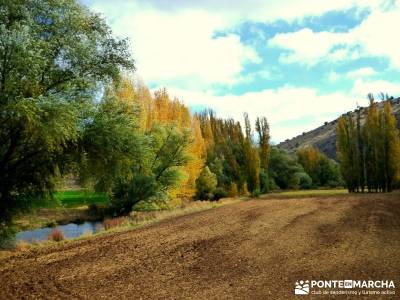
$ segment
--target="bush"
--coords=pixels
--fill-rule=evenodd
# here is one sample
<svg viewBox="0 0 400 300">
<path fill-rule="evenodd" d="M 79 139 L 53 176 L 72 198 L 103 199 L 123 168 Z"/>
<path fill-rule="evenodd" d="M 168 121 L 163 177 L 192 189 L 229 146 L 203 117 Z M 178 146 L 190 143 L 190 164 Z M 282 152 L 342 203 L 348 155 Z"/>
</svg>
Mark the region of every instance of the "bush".
<svg viewBox="0 0 400 300">
<path fill-rule="evenodd" d="M 258 198 L 260 195 L 261 194 L 260 189 L 255 189 L 254 191 L 253 189 L 251 196 L 254 198 Z"/>
<path fill-rule="evenodd" d="M 312 186 L 312 179 L 307 173 L 301 172 L 302 173 L 297 173 L 296 176 L 298 177 L 299 181 L 299 188 L 302 189 L 310 189 Z"/>
<path fill-rule="evenodd" d="M 299 188 L 299 179 L 296 175 L 296 173 L 304 172 L 303 168 L 297 161 L 295 157 L 289 154 L 284 150 L 272 147 L 270 152 L 269 179 L 270 181 L 274 180 L 275 184 L 281 189 Z"/>
<path fill-rule="evenodd" d="M 216 191 L 217 181 L 217 176 L 213 173 L 212 173 L 208 167 L 207 165 L 202 171 L 200 175 L 196 180 L 196 198 L 202 200 L 211 200 L 215 198 L 214 191 L 215 189 Z"/>
<path fill-rule="evenodd" d="M 49 233 L 48 238 L 49 241 L 53 241 L 58 242 L 64 240 L 64 235 L 62 231 L 58 228 L 55 228 Z"/>
<path fill-rule="evenodd" d="M 160 188 L 154 177 L 141 174 L 138 174 L 127 180 L 122 180 L 118 182 L 115 186 L 113 190 L 113 196 L 110 203 L 110 212 L 113 216 L 128 215 L 132 210 L 134 206 L 141 201 L 149 201 L 156 195 Z"/>
<path fill-rule="evenodd" d="M 218 201 L 219 199 L 227 197 L 228 194 L 223 188 L 219 187 L 215 189 L 213 193 L 213 197 L 212 200 Z"/>
</svg>

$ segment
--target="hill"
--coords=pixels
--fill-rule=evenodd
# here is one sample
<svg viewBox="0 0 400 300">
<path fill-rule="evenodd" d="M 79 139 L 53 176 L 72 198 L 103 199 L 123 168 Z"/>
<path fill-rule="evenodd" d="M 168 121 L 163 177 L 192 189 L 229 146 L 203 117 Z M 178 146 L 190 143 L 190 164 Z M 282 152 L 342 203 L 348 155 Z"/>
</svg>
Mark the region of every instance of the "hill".
<svg viewBox="0 0 400 300">
<path fill-rule="evenodd" d="M 331 158 L 336 159 L 336 127 L 338 120 L 338 118 L 330 122 L 327 122 L 323 125 L 313 130 L 304 133 L 291 139 L 288 139 L 282 143 L 278 144 L 278 147 L 286 150 L 290 153 L 296 153 L 297 150 L 308 146 L 312 146 L 317 148 Z M 387 100 L 386 101 L 391 101 L 392 103 L 393 110 L 398 122 L 398 128 L 400 128 L 400 97 L 395 99 Z M 367 111 L 366 107 L 360 107 L 363 120 Z M 378 102 L 378 107 L 382 109 L 385 101 L 381 101 L 382 102 Z M 352 111 L 347 113 L 353 115 L 354 117 L 357 110 Z"/>
</svg>

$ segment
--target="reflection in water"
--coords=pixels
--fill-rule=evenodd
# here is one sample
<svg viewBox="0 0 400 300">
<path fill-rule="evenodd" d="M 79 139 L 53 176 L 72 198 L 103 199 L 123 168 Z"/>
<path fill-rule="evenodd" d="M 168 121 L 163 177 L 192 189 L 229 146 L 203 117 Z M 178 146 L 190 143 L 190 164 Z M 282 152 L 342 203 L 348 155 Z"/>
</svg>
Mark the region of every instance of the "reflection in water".
<svg viewBox="0 0 400 300">
<path fill-rule="evenodd" d="M 58 229 L 63 232 L 65 239 L 72 238 L 76 238 L 80 236 L 85 233 L 96 233 L 104 229 L 102 222 L 85 222 L 81 224 L 69 223 L 71 224 L 57 226 Z M 40 229 L 24 231 L 17 233 L 16 238 L 17 241 L 23 241 L 27 242 L 40 241 L 47 240 L 49 233 L 54 229 L 51 227 L 40 228 Z"/>
</svg>

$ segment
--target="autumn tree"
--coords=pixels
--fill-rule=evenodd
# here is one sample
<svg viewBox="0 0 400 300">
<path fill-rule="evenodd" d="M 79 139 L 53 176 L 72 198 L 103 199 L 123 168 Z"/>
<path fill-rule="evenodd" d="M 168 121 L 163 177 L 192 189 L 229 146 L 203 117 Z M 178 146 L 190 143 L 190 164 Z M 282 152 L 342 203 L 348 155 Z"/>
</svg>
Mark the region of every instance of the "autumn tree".
<svg viewBox="0 0 400 300">
<path fill-rule="evenodd" d="M 393 114 L 392 107 L 390 101 L 386 101 L 384 105 L 384 109 L 380 114 L 380 123 L 381 133 L 380 138 L 382 142 L 382 152 L 381 154 L 382 158 L 381 160 L 383 164 L 381 168 L 383 177 L 383 179 L 380 187 L 382 191 L 391 192 L 396 183 L 399 179 L 400 171 L 400 140 L 399 131 L 397 128 L 397 121 Z"/>
<path fill-rule="evenodd" d="M 339 117 L 337 128 L 337 140 L 336 145 L 337 151 L 337 155 L 340 162 L 340 167 L 342 175 L 346 183 L 349 192 L 356 192 L 359 186 L 359 178 L 357 170 L 358 170 L 357 162 L 358 158 L 357 137 L 356 127 L 353 119 L 350 115 Z"/>
<path fill-rule="evenodd" d="M 260 187 L 263 192 L 267 192 L 269 188 L 268 177 L 269 160 L 270 150 L 270 140 L 269 125 L 266 117 L 259 118 L 259 116 L 256 120 L 255 128 L 258 135 L 259 152 L 260 162 Z"/>
<path fill-rule="evenodd" d="M 247 186 L 250 192 L 252 192 L 260 189 L 260 159 L 258 149 L 253 145 L 252 138 L 252 130 L 251 125 L 248 114 L 246 113 L 244 114 L 245 130 L 245 138 L 243 142 L 243 149 L 246 162 L 247 170 Z"/>
<path fill-rule="evenodd" d="M 338 168 L 337 163 L 327 157 L 316 148 L 310 146 L 298 150 L 297 155 L 299 163 L 303 166 L 304 170 L 311 178 L 314 186 L 330 186 L 334 187 L 340 185 L 341 183 L 340 173 Z"/>
<path fill-rule="evenodd" d="M 400 146 L 399 139 L 399 130 L 397 129 L 396 122 L 391 106 L 390 100 L 385 101 L 383 109 L 379 110 L 377 104 L 374 100 L 373 96 L 369 95 L 370 103 L 365 118 L 365 123 L 361 125 L 360 116 L 358 112 L 357 117 L 357 125 L 355 126 L 352 116 L 342 117 L 339 121 L 337 129 L 337 147 L 338 155 L 341 165 L 341 170 L 350 192 L 364 191 L 365 185 L 369 192 L 391 192 L 398 179 L 397 175 L 399 171 Z"/>
</svg>

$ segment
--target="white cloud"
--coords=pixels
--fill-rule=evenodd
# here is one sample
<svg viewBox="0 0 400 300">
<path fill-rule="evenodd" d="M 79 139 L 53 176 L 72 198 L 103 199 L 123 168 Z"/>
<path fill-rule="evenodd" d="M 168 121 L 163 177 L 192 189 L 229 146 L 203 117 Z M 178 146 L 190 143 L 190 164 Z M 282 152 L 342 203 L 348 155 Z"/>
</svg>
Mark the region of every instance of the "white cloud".
<svg viewBox="0 0 400 300">
<path fill-rule="evenodd" d="M 277 34 L 267 42 L 269 46 L 285 49 L 289 52 L 280 56 L 280 61 L 284 63 L 300 63 L 309 65 L 313 65 L 323 60 L 339 61 L 355 59 L 367 56 L 375 56 L 388 58 L 393 68 L 400 67 L 400 42 L 397 37 L 396 29 L 400 27 L 400 7 L 398 3 L 389 9 L 375 8 L 367 18 L 357 26 L 347 32 L 316 32 L 308 28 L 304 28 L 295 32 Z"/>
<path fill-rule="evenodd" d="M 91 6 L 98 7 L 107 7 L 108 10 L 114 10 L 122 6 L 134 6 L 147 9 L 162 11 L 172 14 L 178 14 L 182 12 L 194 10 L 199 11 L 204 11 L 210 14 L 216 15 L 228 25 L 237 24 L 241 22 L 250 20 L 264 22 L 269 22 L 284 19 L 288 21 L 297 20 L 301 20 L 307 16 L 319 16 L 329 11 L 349 9 L 355 7 L 360 9 L 377 7 L 381 5 L 382 0 L 339 0 L 331 1 L 309 0 L 287 0 L 283 1 L 269 0 L 251 0 L 243 1 L 221 0 L 205 0 L 201 1 L 189 0 L 113 0 L 112 2 L 108 0 L 85 0 L 97 4 Z"/>
<path fill-rule="evenodd" d="M 348 72 L 346 75 L 346 77 L 353 79 L 357 79 L 363 77 L 368 77 L 373 76 L 377 73 L 376 72 L 373 68 L 369 67 L 363 67 L 365 68 L 361 68 Z"/>
<path fill-rule="evenodd" d="M 400 64 L 397 39 L 391 37 L 390 30 L 396 30 L 400 19 L 398 10 L 388 11 L 378 9 L 381 0 L 341 0 L 331 1 L 309 0 L 266 1 L 260 0 L 239 1 L 223 0 L 186 1 L 142 0 L 95 0 L 91 8 L 104 14 L 117 35 L 131 38 L 133 53 L 137 64 L 138 74 L 151 86 L 167 86 L 172 96 L 176 96 L 191 106 L 205 106 L 215 109 L 220 116 L 242 120 L 244 111 L 249 113 L 253 121 L 256 116 L 265 115 L 270 121 L 273 140 L 277 142 L 314 128 L 336 117 L 342 113 L 354 109 L 358 100 L 360 105 L 367 104 L 366 94 L 375 90 L 399 94 L 396 84 L 390 82 L 357 80 L 351 93 L 338 92 L 327 94 L 308 87 L 294 87 L 289 85 L 254 92 L 248 91 L 241 95 L 231 95 L 216 96 L 212 89 L 215 83 L 234 84 L 240 82 L 251 82 L 258 78 L 269 79 L 273 72 L 273 79 L 277 77 L 275 70 L 264 70 L 243 75 L 246 64 L 259 64 L 261 59 L 252 47 L 244 44 L 236 33 L 218 36 L 216 33 L 238 25 L 243 21 L 255 21 L 270 22 L 282 19 L 289 21 L 296 19 L 300 21 L 306 16 L 317 16 L 332 10 L 344 10 L 352 7 L 365 8 L 372 8 L 373 13 L 357 27 L 346 33 L 324 32 L 315 32 L 309 29 L 303 29 L 294 33 L 278 34 L 269 43 L 273 46 L 289 50 L 280 59 L 285 63 L 300 61 L 311 65 L 327 57 L 333 61 L 342 61 L 367 55 L 387 56 L 395 66 Z M 334 80 L 338 79 L 338 74 L 332 71 L 330 78 Z"/>
<path fill-rule="evenodd" d="M 381 80 L 372 81 L 371 80 L 357 79 L 349 93 L 340 92 L 321 94 L 316 89 L 305 87 L 295 87 L 287 85 L 276 89 L 266 89 L 256 92 L 248 92 L 241 95 L 234 95 L 230 94 L 222 96 L 216 96 L 211 91 L 204 92 L 175 89 L 169 90 L 171 96 L 177 97 L 188 105 L 194 107 L 198 106 L 211 108 L 215 110 L 220 117 L 231 117 L 240 121 L 243 119 L 243 113 L 248 112 L 253 123 L 257 116 L 266 116 L 270 122 L 272 141 L 279 142 L 315 128 L 322 125 L 326 121 L 330 121 L 336 118 L 342 114 L 355 109 L 357 105 L 364 106 L 368 105 L 367 94 L 371 92 L 377 95 L 382 92 L 391 96 L 400 96 L 400 84 L 396 82 L 392 82 Z"/>
<path fill-rule="evenodd" d="M 373 93 L 374 95 L 378 95 L 381 93 L 387 94 L 391 96 L 397 97 L 400 96 L 400 82 L 393 82 L 382 80 L 373 80 L 357 79 L 353 86 L 352 92 L 354 96 L 358 96 L 360 98 L 366 98 L 368 93 Z"/>
<path fill-rule="evenodd" d="M 104 0 L 81 0 L 91 3 L 91 8 L 105 15 L 112 26 L 114 32 L 120 36 L 130 38 L 133 45 L 133 52 L 136 59 L 138 73 L 143 77 L 145 81 L 153 85 L 177 86 L 196 89 L 208 88 L 214 84 L 233 84 L 243 81 L 242 71 L 248 63 L 259 63 L 262 61 L 252 46 L 242 44 L 239 36 L 235 34 L 229 34 L 225 36 L 215 36 L 216 32 L 239 25 L 242 21 L 255 21 L 270 22 L 282 19 L 289 21 L 294 20 L 301 20 L 307 16 L 317 16 L 332 10 L 341 10 L 356 7 L 360 9 L 378 6 L 381 0 L 341 0 L 331 1 L 309 0 L 266 1 L 262 0 L 237 1 L 223 0 L 188 1 L 173 0 L 169 1 L 159 0 L 116 0 L 112 1 Z M 318 38 L 324 40 L 318 45 L 306 45 L 300 46 L 302 41 L 298 40 L 297 46 L 285 41 L 288 46 L 297 47 L 298 57 L 294 55 L 282 56 L 281 61 L 290 62 L 303 58 L 310 62 L 330 49 L 330 44 L 337 42 L 337 37 L 330 41 L 336 34 L 326 33 L 321 33 Z M 313 33 L 306 30 L 302 34 L 311 42 Z"/>
<path fill-rule="evenodd" d="M 210 92 L 198 92 L 179 89 L 174 89 L 170 90 L 171 95 L 180 99 L 190 106 L 203 106 L 213 108 L 221 117 L 231 117 L 237 120 L 243 120 L 243 112 L 248 112 L 252 121 L 258 116 L 266 116 L 270 122 L 272 139 L 273 141 L 278 142 L 290 137 L 312 129 L 323 124 L 324 121 L 328 121 L 335 118 L 339 115 L 355 108 L 357 99 L 342 93 L 319 94 L 315 89 L 300 87 L 285 86 L 277 89 L 267 89 L 257 92 L 248 92 L 242 95 L 231 95 L 217 96 Z"/>
<path fill-rule="evenodd" d="M 171 86 L 176 85 L 200 89 L 216 83 L 232 84 L 241 79 L 239 75 L 247 63 L 259 63 L 261 60 L 254 49 L 241 43 L 239 35 L 231 34 L 220 36 L 214 36 L 218 29 L 223 28 L 226 24 L 216 16 L 202 11 L 187 10 L 177 13 L 166 12 L 138 6 L 130 3 L 125 10 L 121 9 L 117 11 L 107 11 L 107 6 L 102 5 L 97 7 L 97 11 L 103 11 L 106 15 L 119 16 L 110 19 L 115 33 L 120 36 L 129 37 L 133 44 L 133 53 L 137 63 L 137 70 L 146 82 Z"/>
<path fill-rule="evenodd" d="M 293 63 L 298 62 L 312 65 L 318 62 L 336 45 L 342 42 L 342 34 L 338 33 L 324 32 L 313 32 L 310 28 L 305 28 L 299 31 L 291 33 L 283 33 L 275 35 L 268 43 L 269 46 L 282 48 L 290 50 L 290 52 L 286 54 L 281 54 L 280 61 L 284 63 Z"/>
<path fill-rule="evenodd" d="M 397 28 L 400 28 L 400 6 L 397 2 L 397 6 L 389 11 L 377 11 L 372 13 L 371 15 L 349 34 L 354 43 L 361 45 L 365 55 L 371 55 L 387 57 L 390 61 L 393 67 L 400 67 L 400 53 L 399 49 L 400 45 L 397 32 Z"/>
</svg>

